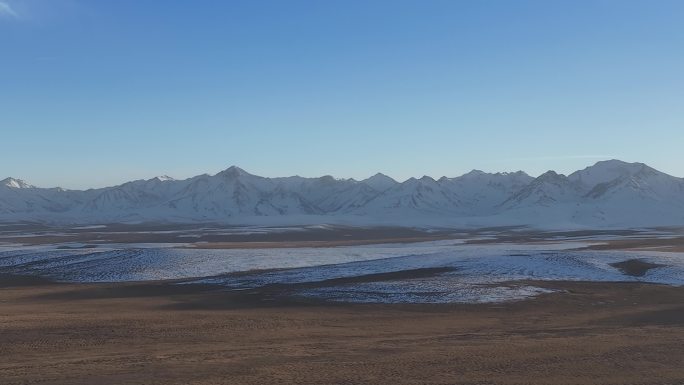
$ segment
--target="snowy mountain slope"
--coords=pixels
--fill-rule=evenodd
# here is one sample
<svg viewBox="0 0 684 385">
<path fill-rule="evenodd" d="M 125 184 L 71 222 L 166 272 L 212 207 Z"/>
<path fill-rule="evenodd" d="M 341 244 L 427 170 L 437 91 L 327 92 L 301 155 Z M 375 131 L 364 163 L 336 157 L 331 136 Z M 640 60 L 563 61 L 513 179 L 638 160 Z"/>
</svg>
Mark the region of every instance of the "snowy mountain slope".
<svg viewBox="0 0 684 385">
<path fill-rule="evenodd" d="M 87 212 L 102 212 L 110 210 L 117 210 L 140 209 L 166 201 L 179 191 L 183 186 L 172 178 L 165 176 L 163 177 L 157 177 L 147 180 L 139 180 L 125 183 L 121 185 L 106 189 L 104 189 L 84 205 L 83 210 Z"/>
<path fill-rule="evenodd" d="M 430 177 L 426 176 L 419 179 L 412 178 L 389 189 L 381 193 L 358 210 L 357 213 L 363 214 L 380 215 L 389 215 L 393 214 L 408 215 L 413 212 L 434 213 L 456 213 L 461 206 L 461 202 L 457 194 Z"/>
<path fill-rule="evenodd" d="M 29 214 L 28 217 L 39 217 L 44 213 L 58 213 L 65 212 L 82 204 L 85 200 L 88 192 L 66 190 L 59 188 L 39 188 L 31 185 L 21 180 L 12 178 L 6 178 L 0 182 L 0 214 L 14 214 L 20 218 L 24 215 Z"/>
<path fill-rule="evenodd" d="M 582 190 L 580 185 L 571 181 L 567 176 L 552 171 L 548 171 L 532 181 L 501 204 L 505 208 L 512 208 L 530 206 L 551 206 L 558 203 L 578 201 L 582 195 Z"/>
<path fill-rule="evenodd" d="M 601 162 L 574 173 L 567 177 L 551 172 L 542 175 L 502 204 L 501 216 L 528 223 L 564 225 L 571 224 L 580 224 L 599 227 L 604 226 L 614 227 L 629 224 L 648 226 L 684 224 L 684 180 L 660 172 L 641 163 L 628 163 L 616 160 Z"/>
<path fill-rule="evenodd" d="M 247 216 L 259 216 L 301 214 L 315 214 L 320 212 L 300 195 L 287 189 L 270 179 L 250 174 L 234 166 L 213 176 L 204 175 L 186 180 L 186 186 L 167 202 L 162 204 L 163 209 L 167 209 L 177 217 L 182 218 L 206 220 L 219 220 L 226 217 Z"/>
<path fill-rule="evenodd" d="M 510 173 L 497 173 L 493 174 L 484 172 L 479 170 L 474 170 L 459 177 L 451 178 L 443 177 L 438 181 L 448 189 L 455 192 L 460 198 L 464 205 L 469 208 L 471 214 L 489 214 L 493 213 L 497 210 L 497 206 L 519 191 L 535 179 L 521 171 Z"/>
<path fill-rule="evenodd" d="M 599 184 L 610 182 L 616 179 L 636 174 L 645 168 L 651 168 L 641 163 L 629 163 L 617 160 L 608 160 L 599 162 L 582 170 L 575 171 L 567 177 L 571 181 L 580 184 L 586 189 L 590 189 Z"/>
<path fill-rule="evenodd" d="M 337 179 L 329 175 L 317 178 L 305 178 L 297 176 L 284 178 L 274 178 L 273 180 L 285 190 L 290 191 L 299 195 L 306 201 L 316 206 L 327 200 L 332 196 L 350 188 L 359 183 L 352 179 Z"/>
<path fill-rule="evenodd" d="M 684 223 L 684 179 L 673 177 L 640 163 L 623 164 L 617 175 L 613 174 L 603 179 L 615 178 L 595 184 L 586 195 L 586 207 L 595 206 L 595 213 L 599 213 L 603 221 L 610 222 L 634 222 L 639 221 L 643 223 L 658 224 L 665 222 L 674 223 Z"/>
<path fill-rule="evenodd" d="M 385 191 L 395 186 L 400 183 L 390 177 L 381 173 L 378 173 L 370 177 L 361 181 L 361 182 L 365 184 L 374 190 L 381 192 Z"/>
<path fill-rule="evenodd" d="M 645 165 L 641 164 L 638 168 L 630 167 L 629 172 L 625 172 L 612 179 L 595 184 L 592 188 L 586 195 L 589 198 L 600 200 L 606 200 L 617 199 L 626 200 L 633 199 L 637 196 L 644 199 L 651 199 L 666 203 L 684 205 L 684 179 L 674 177 L 658 171 Z"/>
<path fill-rule="evenodd" d="M 684 179 L 671 176 L 640 163 L 628 163 L 613 160 L 601 162 L 566 176 L 550 171 L 536 178 L 521 172 L 491 174 L 476 170 L 455 178 L 412 178 L 400 183 L 382 174 L 377 174 L 365 180 L 337 179 L 331 176 L 316 178 L 293 177 L 267 178 L 251 174 L 235 166 L 213 175 L 206 174 L 182 180 L 165 177 L 134 181 L 111 187 L 81 191 L 56 188 L 38 188 L 18 179 L 10 178 L 0 181 L 0 222 L 28 221 L 85 223 L 139 221 L 251 223 L 313 223 L 336 222 L 351 224 L 381 223 L 407 225 L 523 225 L 565 227 L 576 225 L 597 227 L 606 226 L 684 225 Z"/>
<path fill-rule="evenodd" d="M 0 182 L 0 186 L 3 187 L 11 188 L 16 189 L 22 189 L 35 188 L 35 187 L 20 179 L 17 179 L 10 177 L 9 177 L 1 181 Z"/>
<path fill-rule="evenodd" d="M 331 194 L 323 199 L 317 202 L 317 206 L 325 213 L 338 213 L 336 214 L 348 213 L 365 206 L 369 201 L 378 196 L 379 191 L 362 182 L 358 182 L 348 186 Z"/>
</svg>

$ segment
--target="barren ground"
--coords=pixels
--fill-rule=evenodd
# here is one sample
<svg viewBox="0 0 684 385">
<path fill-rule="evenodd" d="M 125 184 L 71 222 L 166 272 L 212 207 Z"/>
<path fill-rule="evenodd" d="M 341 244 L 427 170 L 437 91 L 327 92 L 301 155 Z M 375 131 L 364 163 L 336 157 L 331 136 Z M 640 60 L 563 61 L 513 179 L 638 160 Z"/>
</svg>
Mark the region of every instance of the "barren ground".
<svg viewBox="0 0 684 385">
<path fill-rule="evenodd" d="M 393 384 L 544 384 L 643 384 L 684 385 L 684 288 L 636 283 L 533 282 L 529 284 L 558 290 L 529 300 L 499 304 L 461 305 L 389 305 L 333 304 L 278 295 L 273 288 L 233 291 L 206 285 L 176 285 L 171 282 L 99 284 L 66 284 L 50 282 L 40 278 L 0 275 L 0 384 Z M 184 247 L 232 248 L 327 246 L 457 239 L 470 243 L 545 243 L 560 240 L 607 239 L 588 248 L 683 251 L 684 235 L 683 229 L 666 229 L 670 237 L 660 237 L 629 230 L 607 231 L 538 232 L 521 229 L 483 229 L 472 231 L 331 227 L 248 232 L 229 228 L 200 229 L 157 225 L 110 225 L 106 227 L 61 229 L 22 224 L 0 228 L 0 243 L 35 245 L 65 244 L 59 247 L 94 247 L 109 243 L 176 243 Z M 656 266 L 631 259 L 614 266 L 636 277 Z M 432 274 L 420 269 L 409 274 Z"/>
<path fill-rule="evenodd" d="M 684 384 L 684 288 L 630 283 L 534 282 L 538 285 L 562 290 L 530 301 L 490 305 L 333 305 L 293 299 L 275 301 L 260 291 L 226 292 L 210 286 L 178 285 L 157 282 L 128 284 L 56 284 L 33 278 L 0 276 L 0 376 L 3 384 L 429 384 Z"/>
</svg>

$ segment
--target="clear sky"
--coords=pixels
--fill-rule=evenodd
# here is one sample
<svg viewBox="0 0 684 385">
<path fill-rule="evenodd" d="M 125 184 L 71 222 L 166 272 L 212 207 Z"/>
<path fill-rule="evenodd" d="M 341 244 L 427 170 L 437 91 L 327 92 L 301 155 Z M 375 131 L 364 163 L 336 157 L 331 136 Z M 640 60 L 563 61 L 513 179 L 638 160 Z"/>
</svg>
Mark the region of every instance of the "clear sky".
<svg viewBox="0 0 684 385">
<path fill-rule="evenodd" d="M 256 174 L 267 176 L 303 175 L 364 178 L 380 171 L 401 180 L 411 176 L 456 176 L 475 168 L 490 171 L 524 170 L 535 176 L 551 168 L 564 174 L 606 158 L 640 161 L 676 176 L 684 177 L 684 1 L 480 0 L 464 1 L 340 0 L 313 1 L 37 0 L 0 0 L 0 178 L 15 176 L 40 186 L 96 187 L 165 174 L 178 178 L 219 171 L 234 164 Z"/>
</svg>

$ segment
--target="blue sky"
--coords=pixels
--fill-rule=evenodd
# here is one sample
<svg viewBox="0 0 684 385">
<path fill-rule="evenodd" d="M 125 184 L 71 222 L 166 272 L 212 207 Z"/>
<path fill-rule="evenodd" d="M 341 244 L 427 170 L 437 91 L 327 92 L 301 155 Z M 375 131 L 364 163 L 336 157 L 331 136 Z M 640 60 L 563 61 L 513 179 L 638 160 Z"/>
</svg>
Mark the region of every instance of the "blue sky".
<svg viewBox="0 0 684 385">
<path fill-rule="evenodd" d="M 524 170 L 535 176 L 549 169 L 566 173 L 609 157 L 644 162 L 671 174 L 684 177 L 684 1 L 510 1 L 349 1 L 276 1 L 0 0 L 0 178 L 14 175 L 39 186 L 94 187 L 165 174 L 180 178 L 219 171 L 233 164 L 263 176 L 303 175 L 363 178 L 380 171 L 401 180 L 413 176 L 456 176 L 475 168 L 490 171 Z"/>
</svg>

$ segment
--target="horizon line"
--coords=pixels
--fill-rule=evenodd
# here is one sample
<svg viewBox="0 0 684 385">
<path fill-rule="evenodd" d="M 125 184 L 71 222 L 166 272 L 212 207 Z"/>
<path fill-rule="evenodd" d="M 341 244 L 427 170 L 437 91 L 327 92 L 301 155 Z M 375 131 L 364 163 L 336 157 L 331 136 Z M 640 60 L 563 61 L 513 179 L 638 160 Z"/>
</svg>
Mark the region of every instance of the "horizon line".
<svg viewBox="0 0 684 385">
<path fill-rule="evenodd" d="M 481 172 L 489 175 L 522 173 L 536 179 L 540 176 L 550 171 L 556 172 L 554 169 L 550 169 L 538 175 L 533 175 L 523 170 L 511 171 L 501 171 L 491 172 L 478 169 L 473 169 L 460 175 L 451 177 L 443 176 L 436 178 L 426 174 L 420 177 L 414 176 L 401 180 L 390 176 L 382 172 L 378 172 L 368 177 L 362 179 L 350 178 L 336 177 L 330 174 L 310 177 L 297 175 L 281 176 L 264 176 L 251 173 L 236 165 L 232 165 L 214 174 L 204 173 L 195 175 L 185 178 L 177 179 L 166 174 L 154 176 L 146 179 L 144 178 L 128 180 L 121 183 L 98 187 L 76 188 L 65 188 L 60 186 L 48 187 L 43 187 L 32 184 L 25 179 L 9 176 L 1 180 L 2 182 L 10 180 L 20 181 L 34 188 L 49 189 L 60 189 L 72 191 L 85 191 L 111 188 L 138 181 L 149 181 L 155 179 L 164 179 L 169 178 L 170 181 L 184 181 L 202 176 L 213 177 L 232 169 L 236 169 L 252 176 L 270 179 L 298 178 L 311 179 L 318 179 L 327 177 L 331 177 L 337 180 L 349 180 L 358 182 L 362 182 L 371 178 L 379 175 L 387 177 L 398 183 L 404 183 L 413 179 L 421 179 L 427 177 L 437 181 L 444 178 L 451 179 L 459 178 L 474 172 Z M 597 161 L 590 165 L 567 174 L 558 173 L 567 177 L 573 173 L 596 165 L 603 162 L 618 162 L 626 164 L 640 164 L 649 167 L 647 164 L 640 162 L 629 162 L 614 158 Z M 523 159 L 553 159 L 566 158 L 568 157 L 532 157 Z M 572 157 L 577 160 L 591 157 Z M 666 174 L 678 178 L 683 178 L 677 176 Z"/>
</svg>

